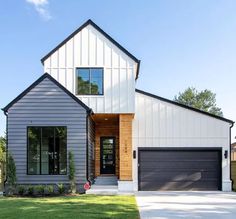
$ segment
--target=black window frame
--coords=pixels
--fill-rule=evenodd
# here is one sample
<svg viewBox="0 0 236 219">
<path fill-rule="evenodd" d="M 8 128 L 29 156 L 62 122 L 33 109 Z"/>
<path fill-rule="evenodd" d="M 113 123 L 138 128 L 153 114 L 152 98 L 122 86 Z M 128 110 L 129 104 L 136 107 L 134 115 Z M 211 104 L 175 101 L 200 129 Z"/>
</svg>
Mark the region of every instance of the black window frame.
<svg viewBox="0 0 236 219">
<path fill-rule="evenodd" d="M 76 67 L 76 72 L 75 70 L 76 78 L 76 95 L 79 96 L 103 96 L 104 94 L 104 67 Z M 100 94 L 78 94 L 78 70 L 81 69 L 88 69 L 89 71 L 89 81 L 91 84 L 90 80 L 91 82 L 91 70 L 94 69 L 101 69 L 102 71 L 102 93 Z M 90 91 L 91 93 L 91 88 Z"/>
<path fill-rule="evenodd" d="M 67 175 L 68 167 L 67 147 L 67 126 L 27 126 L 27 143 L 26 147 L 27 159 L 27 175 L 33 175 L 37 176 L 41 175 L 54 176 L 60 176 Z M 66 129 L 66 146 L 65 150 L 66 156 L 66 169 L 65 173 L 62 174 L 61 175 L 59 170 L 59 174 L 42 174 L 42 166 L 41 168 L 42 162 L 41 157 L 42 139 L 42 128 L 54 128 L 54 143 L 55 141 L 55 128 L 59 128 L 58 127 Z M 32 127 L 36 128 L 40 128 L 41 132 L 40 130 L 40 161 L 39 170 L 40 168 L 39 174 L 33 174 L 29 173 L 29 162 L 28 164 L 29 156 L 29 128 L 33 128 Z M 55 145 L 54 146 L 55 148 Z M 55 163 L 55 160 L 54 161 Z"/>
</svg>

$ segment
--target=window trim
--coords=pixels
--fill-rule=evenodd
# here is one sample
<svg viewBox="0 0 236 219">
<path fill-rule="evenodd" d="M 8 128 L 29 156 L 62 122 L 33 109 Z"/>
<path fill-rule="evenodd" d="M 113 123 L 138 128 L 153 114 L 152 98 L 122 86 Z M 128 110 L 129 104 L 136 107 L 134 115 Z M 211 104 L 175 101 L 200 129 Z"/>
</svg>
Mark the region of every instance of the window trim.
<svg viewBox="0 0 236 219">
<path fill-rule="evenodd" d="M 67 126 L 42 126 L 38 125 L 33 126 L 33 125 L 31 126 L 27 126 L 27 131 L 26 135 L 27 139 L 26 150 L 27 156 L 26 163 L 27 171 L 27 175 L 32 176 L 42 176 L 40 175 L 49 176 L 63 176 L 67 175 L 68 167 L 68 163 L 67 146 Z M 41 154 L 42 138 L 42 131 L 40 133 L 40 159 L 39 174 L 30 174 L 28 170 L 29 170 L 29 165 L 28 161 L 29 157 L 29 152 L 28 148 L 29 146 L 29 138 L 28 133 L 29 128 L 33 128 L 31 127 L 36 127 L 41 129 L 42 130 L 42 128 L 52 128 L 61 127 L 66 128 L 66 172 L 63 174 L 42 174 L 41 169 Z M 54 131 L 55 132 L 55 128 Z M 55 135 L 55 133 L 53 134 Z M 55 145 L 54 146 L 55 148 Z"/>
<path fill-rule="evenodd" d="M 91 67 L 87 66 L 89 67 L 76 67 L 75 69 L 76 83 L 76 87 L 75 92 L 76 90 L 76 96 L 104 96 L 104 67 Z M 78 94 L 78 86 L 77 73 L 78 69 L 90 69 L 88 70 L 95 69 L 102 69 L 102 93 L 100 94 Z M 89 76 L 91 77 L 91 72 Z"/>
</svg>

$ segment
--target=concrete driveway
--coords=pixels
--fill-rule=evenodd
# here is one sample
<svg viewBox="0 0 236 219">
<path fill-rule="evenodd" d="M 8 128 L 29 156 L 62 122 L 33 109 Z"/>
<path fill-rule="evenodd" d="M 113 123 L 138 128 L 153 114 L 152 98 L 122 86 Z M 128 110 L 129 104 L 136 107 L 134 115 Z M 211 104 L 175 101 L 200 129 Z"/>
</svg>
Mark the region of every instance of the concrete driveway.
<svg viewBox="0 0 236 219">
<path fill-rule="evenodd" d="M 167 192 L 136 192 L 136 198 L 140 213 L 141 219 L 148 218 L 166 219 L 191 218 L 189 219 L 196 218 L 200 219 L 203 218 L 209 218 L 216 219 L 220 218 L 225 219 L 231 219 L 236 218 L 236 193 L 230 192 Z"/>
</svg>

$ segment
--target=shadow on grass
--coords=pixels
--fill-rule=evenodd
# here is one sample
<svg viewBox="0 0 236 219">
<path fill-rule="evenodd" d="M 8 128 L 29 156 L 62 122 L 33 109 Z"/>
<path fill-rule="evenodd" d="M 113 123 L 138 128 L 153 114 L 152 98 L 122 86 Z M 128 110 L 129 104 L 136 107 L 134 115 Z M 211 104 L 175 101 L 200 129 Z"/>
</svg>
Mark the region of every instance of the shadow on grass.
<svg viewBox="0 0 236 219">
<path fill-rule="evenodd" d="M 22 219 L 20 218 L 29 219 L 33 218 L 35 219 L 44 218 L 42 219 L 55 218 L 68 218 L 72 219 L 77 218 L 81 219 L 86 218 L 133 218 L 131 219 L 139 218 L 139 214 L 137 208 L 135 198 L 132 196 L 104 196 L 82 195 L 83 196 L 71 197 L 43 198 L 0 198 L 0 206 L 1 218 L 12 219 Z"/>
</svg>

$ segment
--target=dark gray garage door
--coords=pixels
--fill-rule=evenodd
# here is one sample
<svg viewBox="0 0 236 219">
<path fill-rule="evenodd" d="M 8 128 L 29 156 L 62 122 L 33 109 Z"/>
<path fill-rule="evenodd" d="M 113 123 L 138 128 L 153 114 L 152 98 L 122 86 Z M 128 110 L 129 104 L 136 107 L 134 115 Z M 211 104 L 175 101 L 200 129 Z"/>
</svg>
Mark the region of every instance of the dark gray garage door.
<svg viewBox="0 0 236 219">
<path fill-rule="evenodd" d="M 211 150 L 207 149 L 203 150 L 185 150 L 179 149 L 171 150 L 139 149 L 139 171 L 138 175 L 139 185 L 139 190 L 149 191 L 164 190 L 221 190 L 221 151 L 217 150 Z"/>
</svg>

